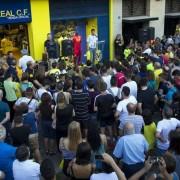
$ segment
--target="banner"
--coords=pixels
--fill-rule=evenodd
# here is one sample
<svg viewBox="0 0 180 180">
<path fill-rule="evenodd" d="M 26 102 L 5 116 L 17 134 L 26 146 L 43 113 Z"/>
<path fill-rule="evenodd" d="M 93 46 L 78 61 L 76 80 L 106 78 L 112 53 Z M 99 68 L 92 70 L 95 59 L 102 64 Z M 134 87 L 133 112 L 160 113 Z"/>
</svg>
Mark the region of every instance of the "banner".
<svg viewBox="0 0 180 180">
<path fill-rule="evenodd" d="M 31 13 L 30 4 L 30 0 L 19 0 L 21 1 L 15 0 L 0 0 L 0 24 L 4 24 L 21 23 L 26 23 L 31 22 Z"/>
</svg>

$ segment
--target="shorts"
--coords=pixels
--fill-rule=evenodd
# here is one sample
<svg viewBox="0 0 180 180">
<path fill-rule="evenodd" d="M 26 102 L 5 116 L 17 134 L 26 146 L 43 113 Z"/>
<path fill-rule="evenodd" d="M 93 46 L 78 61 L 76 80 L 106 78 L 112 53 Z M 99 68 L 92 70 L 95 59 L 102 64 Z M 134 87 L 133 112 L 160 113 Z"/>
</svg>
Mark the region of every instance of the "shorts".
<svg viewBox="0 0 180 180">
<path fill-rule="evenodd" d="M 89 128 L 88 127 L 88 122 L 90 121 L 86 120 L 83 120 L 79 121 L 81 120 L 77 121 L 79 120 L 75 120 L 80 123 L 80 126 L 81 130 Z"/>
<path fill-rule="evenodd" d="M 110 116 L 111 117 L 105 117 L 107 118 L 101 117 L 99 118 L 100 122 L 100 127 L 112 126 L 114 122 L 114 117 Z"/>
<path fill-rule="evenodd" d="M 52 128 L 52 121 L 49 121 L 41 120 L 42 131 L 42 135 L 44 138 L 55 139 L 56 139 L 56 130 Z"/>
<path fill-rule="evenodd" d="M 97 114 L 95 113 L 90 113 L 90 121 L 96 122 L 97 120 Z"/>
<path fill-rule="evenodd" d="M 33 133 L 35 134 L 30 134 L 29 139 L 29 143 L 31 151 L 32 150 L 39 149 L 39 144 L 38 137 L 38 133 Z"/>
</svg>

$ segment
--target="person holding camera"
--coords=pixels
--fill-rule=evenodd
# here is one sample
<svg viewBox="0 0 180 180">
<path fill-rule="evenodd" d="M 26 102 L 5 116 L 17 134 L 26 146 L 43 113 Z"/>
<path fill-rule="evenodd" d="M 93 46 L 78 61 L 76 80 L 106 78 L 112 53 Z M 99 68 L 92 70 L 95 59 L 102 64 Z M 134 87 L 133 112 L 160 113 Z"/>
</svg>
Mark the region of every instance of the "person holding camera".
<svg viewBox="0 0 180 180">
<path fill-rule="evenodd" d="M 67 172 L 71 178 L 71 179 L 76 180 L 80 179 L 85 180 L 89 180 L 89 179 L 91 175 L 94 171 L 95 169 L 95 165 L 91 163 L 91 148 L 89 144 L 85 142 L 83 142 L 78 145 L 76 154 L 76 158 L 69 163 L 69 168 L 68 166 Z"/>
<path fill-rule="evenodd" d="M 114 160 L 109 154 L 105 153 L 102 155 L 101 156 L 101 161 L 103 162 L 102 171 L 101 173 L 93 173 L 90 178 L 90 180 L 119 180 L 119 179 L 122 180 L 126 180 L 126 178 L 123 172 L 122 171 L 115 162 Z M 100 156 L 99 157 L 100 159 Z"/>
<path fill-rule="evenodd" d="M 137 180 L 142 178 L 143 176 L 143 179 L 150 180 L 154 179 L 154 180 L 158 179 L 167 180 L 179 180 L 178 176 L 175 171 L 176 166 L 176 162 L 172 155 L 168 153 L 169 154 L 166 154 L 162 157 L 149 157 L 145 162 L 145 164 L 143 168 L 139 171 L 129 178 L 129 180 Z"/>
</svg>

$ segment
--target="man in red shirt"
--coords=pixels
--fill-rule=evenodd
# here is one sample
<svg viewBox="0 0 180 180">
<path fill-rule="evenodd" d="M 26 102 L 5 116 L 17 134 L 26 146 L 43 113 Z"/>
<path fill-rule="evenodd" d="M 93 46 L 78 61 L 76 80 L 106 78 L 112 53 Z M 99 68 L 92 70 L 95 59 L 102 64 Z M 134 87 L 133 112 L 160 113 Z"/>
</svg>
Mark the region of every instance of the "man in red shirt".
<svg viewBox="0 0 180 180">
<path fill-rule="evenodd" d="M 76 32 L 73 38 L 73 44 L 74 54 L 75 60 L 75 64 L 78 64 L 78 66 L 81 62 L 81 39 L 82 39 L 80 35 Z"/>
<path fill-rule="evenodd" d="M 117 72 L 115 76 L 116 77 L 117 87 L 119 88 L 126 82 L 124 73 L 123 73 L 120 65 L 118 65 L 115 67 Z"/>
</svg>

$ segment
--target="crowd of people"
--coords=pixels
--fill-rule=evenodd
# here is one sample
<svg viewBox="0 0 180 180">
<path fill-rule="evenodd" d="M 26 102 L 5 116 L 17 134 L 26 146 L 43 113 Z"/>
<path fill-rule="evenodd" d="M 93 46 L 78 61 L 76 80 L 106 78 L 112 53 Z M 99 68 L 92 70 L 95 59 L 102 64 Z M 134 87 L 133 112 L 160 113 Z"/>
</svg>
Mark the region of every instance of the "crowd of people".
<svg viewBox="0 0 180 180">
<path fill-rule="evenodd" d="M 66 59 L 48 60 L 45 52 L 41 62 L 35 62 L 26 50 L 22 50 L 22 57 L 17 61 L 11 52 L 1 58 L 0 63 L 0 179 L 11 180 L 38 180 L 42 178 L 46 180 L 63 179 L 56 177 L 56 169 L 61 169 L 66 179 L 115 180 L 134 180 L 143 179 L 148 180 L 152 179 L 175 180 L 180 179 L 180 54 L 180 41 L 175 37 L 170 37 L 141 43 L 131 40 L 126 47 L 120 42 L 120 50 L 116 49 L 116 53 L 119 53 L 116 60 L 96 63 L 89 61 L 82 65 L 73 64 Z M 60 164 L 57 168 L 51 158 L 57 154 L 61 154 Z"/>
</svg>

